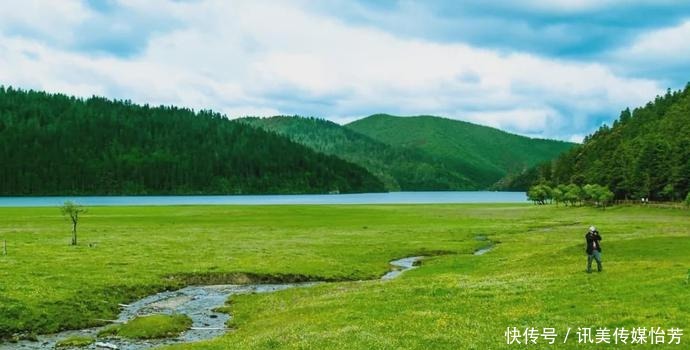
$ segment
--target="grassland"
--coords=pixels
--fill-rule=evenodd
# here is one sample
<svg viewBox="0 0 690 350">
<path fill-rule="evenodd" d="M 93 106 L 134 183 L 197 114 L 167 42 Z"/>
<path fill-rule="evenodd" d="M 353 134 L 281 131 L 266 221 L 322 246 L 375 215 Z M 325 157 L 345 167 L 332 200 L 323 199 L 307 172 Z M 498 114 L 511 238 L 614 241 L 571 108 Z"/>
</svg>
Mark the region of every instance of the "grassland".
<svg viewBox="0 0 690 350">
<path fill-rule="evenodd" d="M 155 315 L 141 316 L 137 317 L 123 324 L 112 325 L 99 332 L 99 336 L 116 336 L 133 339 L 154 339 L 174 337 L 187 330 L 192 326 L 192 321 L 188 316 L 178 314 L 174 315 L 154 314 Z"/>
<path fill-rule="evenodd" d="M 118 304 L 166 288 L 173 288 L 188 282 L 192 277 L 212 280 L 235 279 L 322 279 L 346 281 L 278 292 L 234 297 L 231 307 L 233 332 L 209 342 L 173 347 L 177 349 L 318 349 L 341 348 L 384 349 L 515 349 L 525 345 L 505 345 L 505 327 L 556 327 L 561 337 L 567 328 L 590 327 L 677 327 L 690 334 L 690 211 L 677 209 L 617 207 L 611 209 L 538 207 L 529 205 L 382 205 L 378 206 L 286 206 L 92 207 L 80 225 L 80 247 L 69 247 L 69 226 L 55 208 L 0 208 L 0 238 L 8 241 L 8 255 L 0 258 L 0 332 L 34 331 L 41 332 L 93 324 L 115 316 Z M 598 225 L 603 237 L 604 273 L 584 273 L 583 234 L 590 224 Z M 418 268 L 393 281 L 370 281 L 387 271 L 390 259 L 419 254 L 431 256 Z M 484 235 L 497 244 L 492 253 L 472 257 L 471 252 L 487 243 L 477 238 Z M 533 345 L 529 348 L 580 348 L 572 338 L 566 345 Z M 687 346 L 690 336 L 686 334 L 680 347 Z M 612 348 L 599 344 L 581 348 Z M 651 349 L 661 349 L 664 345 L 647 345 Z"/>
<path fill-rule="evenodd" d="M 89 346 L 95 342 L 95 338 L 91 337 L 81 336 L 73 336 L 58 342 L 55 347 L 58 348 L 77 348 Z"/>
</svg>

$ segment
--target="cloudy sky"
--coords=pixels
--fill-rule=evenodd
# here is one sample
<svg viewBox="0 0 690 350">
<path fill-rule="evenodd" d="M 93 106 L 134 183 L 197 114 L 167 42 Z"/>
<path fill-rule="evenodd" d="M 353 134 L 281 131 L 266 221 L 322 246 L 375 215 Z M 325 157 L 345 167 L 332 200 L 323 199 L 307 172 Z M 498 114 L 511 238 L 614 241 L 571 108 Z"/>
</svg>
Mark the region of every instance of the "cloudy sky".
<svg viewBox="0 0 690 350">
<path fill-rule="evenodd" d="M 639 106 L 666 90 L 683 88 L 690 79 L 690 2 L 657 0 L 395 1 L 334 0 L 330 1 L 268 1 L 60 0 L 7 0 L 0 8 L 0 84 L 83 96 L 100 95 L 142 103 L 174 105 L 217 110 L 232 118 L 247 115 L 268 116 L 278 114 L 316 116 L 343 123 L 378 112 L 402 115 L 432 114 L 498 127 L 518 134 L 578 141 L 603 123 L 612 121 L 623 108 Z"/>
</svg>

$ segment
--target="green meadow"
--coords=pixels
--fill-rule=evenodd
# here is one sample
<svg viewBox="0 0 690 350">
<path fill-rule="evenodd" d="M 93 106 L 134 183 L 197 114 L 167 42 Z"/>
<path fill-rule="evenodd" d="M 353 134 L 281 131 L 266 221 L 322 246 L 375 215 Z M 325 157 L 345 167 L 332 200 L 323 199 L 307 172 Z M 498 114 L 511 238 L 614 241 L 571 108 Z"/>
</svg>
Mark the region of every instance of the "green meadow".
<svg viewBox="0 0 690 350">
<path fill-rule="evenodd" d="M 177 345 L 172 349 L 483 349 L 558 348 L 569 349 L 686 348 L 690 340 L 690 210 L 624 206 L 602 209 L 508 204 L 471 205 L 236 206 L 91 207 L 79 223 L 79 247 L 69 246 L 71 227 L 57 208 L 0 208 L 0 240 L 7 240 L 7 256 L 0 256 L 0 338 L 17 333 L 40 333 L 103 324 L 103 320 L 116 318 L 118 306 L 156 292 L 198 282 L 215 283 L 326 280 L 332 282 L 271 293 L 234 296 L 229 303 L 231 331 L 222 337 L 201 343 Z M 626 327 L 683 328 L 682 345 L 577 344 L 577 327 L 606 328 Z M 602 235 L 604 272 L 585 274 L 584 234 L 590 225 L 596 225 Z M 537 344 L 506 344 L 505 330 L 509 327 L 555 328 L 558 335 L 555 346 L 539 339 Z M 426 255 L 421 267 L 388 282 L 377 279 L 389 269 L 389 260 L 414 255 Z M 493 250 L 478 257 L 472 252 L 493 243 Z M 567 344 L 561 344 L 568 327 L 571 331 Z"/>
</svg>

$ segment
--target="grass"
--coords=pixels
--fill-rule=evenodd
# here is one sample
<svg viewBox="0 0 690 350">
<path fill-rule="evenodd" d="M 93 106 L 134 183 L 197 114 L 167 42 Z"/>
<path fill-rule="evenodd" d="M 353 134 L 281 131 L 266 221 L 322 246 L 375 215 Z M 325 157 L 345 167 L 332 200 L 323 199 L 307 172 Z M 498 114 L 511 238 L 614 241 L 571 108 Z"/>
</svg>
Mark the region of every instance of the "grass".
<svg viewBox="0 0 690 350">
<path fill-rule="evenodd" d="M 188 316 L 179 314 L 172 315 L 156 314 L 157 315 L 140 316 L 133 319 L 126 323 L 107 327 L 98 333 L 99 337 L 115 336 L 132 339 L 156 339 L 174 337 L 187 330 L 192 326 L 192 321 Z"/>
<path fill-rule="evenodd" d="M 8 239 L 8 256 L 0 257 L 0 332 L 52 331 L 66 327 L 82 327 L 117 315 L 117 305 L 165 288 L 175 288 L 195 277 L 218 281 L 237 278 L 275 280 L 288 278 L 346 280 L 274 293 L 236 296 L 231 301 L 233 331 L 218 339 L 196 344 L 177 345 L 173 349 L 312 349 L 347 348 L 378 349 L 508 349 L 525 346 L 506 345 L 504 334 L 507 327 L 555 327 L 561 338 L 569 327 L 635 327 L 690 328 L 690 210 L 616 206 L 605 211 L 589 208 L 563 208 L 522 205 L 369 205 L 365 206 L 287 206 L 93 207 L 80 223 L 80 247 L 69 247 L 69 226 L 55 208 L 0 208 L 0 239 Z M 593 223 L 603 234 L 604 273 L 585 274 L 584 232 Z M 400 279 L 383 282 L 374 280 L 387 271 L 390 259 L 421 254 L 429 256 L 421 268 L 406 272 Z M 588 348 L 575 340 L 563 345 L 533 345 L 529 348 Z M 473 257 L 472 251 L 487 244 L 483 237 L 496 244 L 493 252 Z M 665 346 L 649 345 L 636 348 L 660 349 Z"/>
<path fill-rule="evenodd" d="M 57 348 L 72 348 L 85 347 L 90 345 L 95 342 L 95 338 L 91 337 L 83 336 L 72 336 L 59 341 L 56 345 Z"/>
</svg>

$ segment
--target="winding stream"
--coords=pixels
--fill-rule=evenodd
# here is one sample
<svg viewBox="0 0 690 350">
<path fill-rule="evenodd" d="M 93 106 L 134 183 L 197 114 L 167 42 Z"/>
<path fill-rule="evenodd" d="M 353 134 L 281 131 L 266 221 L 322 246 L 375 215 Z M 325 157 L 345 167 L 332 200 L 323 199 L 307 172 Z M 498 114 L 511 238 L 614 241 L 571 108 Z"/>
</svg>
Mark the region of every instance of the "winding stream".
<svg viewBox="0 0 690 350">
<path fill-rule="evenodd" d="M 98 341 L 81 349 L 101 349 L 142 350 L 164 345 L 200 341 L 220 336 L 229 330 L 226 325 L 231 315 L 213 310 L 224 305 L 231 295 L 254 293 L 268 293 L 298 287 L 306 287 L 326 282 L 308 282 L 304 283 L 272 284 L 226 285 L 190 286 L 174 291 L 167 291 L 146 297 L 128 305 L 124 305 L 115 323 L 124 323 L 138 316 L 154 314 L 184 314 L 190 317 L 193 322 L 192 328 L 175 338 L 144 340 L 138 340 L 119 338 L 98 338 Z M 96 338 L 97 333 L 106 326 L 85 329 L 65 331 L 54 334 L 38 336 L 38 341 L 29 341 L 25 340 L 14 343 L 0 343 L 0 350 L 16 350 L 53 349 L 58 341 L 74 336 L 84 336 Z M 380 280 L 390 280 L 400 276 L 404 272 L 418 267 L 423 257 L 419 256 L 414 256 L 391 261 L 391 270 L 382 276 Z M 475 251 L 473 255 L 482 255 L 493 249 L 493 245 Z"/>
<path fill-rule="evenodd" d="M 226 322 L 231 318 L 229 314 L 213 311 L 219 307 L 224 306 L 229 297 L 239 294 L 256 293 L 268 293 L 298 287 L 306 287 L 325 282 L 308 282 L 306 283 L 273 284 L 227 285 L 190 286 L 174 291 L 168 291 L 149 296 L 123 307 L 119 316 L 115 322 L 120 323 L 126 322 L 137 316 L 156 314 L 184 314 L 190 317 L 193 322 L 192 328 L 176 338 L 145 340 L 136 340 L 120 338 L 98 338 L 97 342 L 81 349 L 106 349 L 135 350 L 148 349 L 162 345 L 192 342 L 214 338 L 227 332 Z M 65 331 L 54 334 L 38 336 L 38 341 L 29 341 L 25 340 L 14 343 L 0 343 L 0 350 L 35 349 L 53 349 L 58 341 L 74 336 L 96 337 L 97 333 L 107 326 L 86 329 Z M 380 278 L 384 280 L 388 280 L 398 277 L 404 272 L 417 267 L 423 257 L 408 257 L 390 262 L 392 269 Z"/>
<path fill-rule="evenodd" d="M 485 254 L 492 250 L 494 247 L 494 245 L 491 245 L 484 248 L 477 249 L 473 254 L 473 255 L 478 256 L 484 255 Z"/>
</svg>

